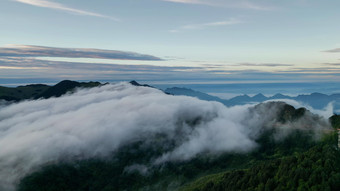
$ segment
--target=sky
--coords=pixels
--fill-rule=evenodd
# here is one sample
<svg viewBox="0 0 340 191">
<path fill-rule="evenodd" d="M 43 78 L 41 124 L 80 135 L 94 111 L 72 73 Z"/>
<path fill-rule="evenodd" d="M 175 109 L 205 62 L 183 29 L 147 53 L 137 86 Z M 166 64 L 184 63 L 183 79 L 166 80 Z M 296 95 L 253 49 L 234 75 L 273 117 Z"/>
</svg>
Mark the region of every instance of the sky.
<svg viewBox="0 0 340 191">
<path fill-rule="evenodd" d="M 336 83 L 340 81 L 340 11 L 339 13 L 340 1 L 328 0 L 287 0 L 283 1 L 265 0 L 151 0 L 103 0 L 99 1 L 81 0 L 0 0 L 0 85 L 12 85 L 34 83 L 55 83 L 64 79 L 87 81 L 92 80 L 106 82 L 136 80 L 151 84 L 195 84 L 292 83 Z"/>
</svg>

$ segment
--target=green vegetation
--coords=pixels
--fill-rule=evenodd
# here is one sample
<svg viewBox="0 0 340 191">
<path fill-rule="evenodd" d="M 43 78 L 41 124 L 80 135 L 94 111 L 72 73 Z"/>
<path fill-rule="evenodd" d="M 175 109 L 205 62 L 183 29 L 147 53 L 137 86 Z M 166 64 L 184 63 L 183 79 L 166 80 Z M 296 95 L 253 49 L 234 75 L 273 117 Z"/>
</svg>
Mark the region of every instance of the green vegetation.
<svg viewBox="0 0 340 191">
<path fill-rule="evenodd" d="M 340 190 L 340 153 L 337 147 L 337 143 L 338 139 L 336 131 L 331 131 L 323 136 L 322 140 L 316 143 L 317 144 L 304 152 L 295 152 L 291 155 L 281 156 L 275 159 L 263 161 L 249 168 L 238 169 L 224 172 L 203 177 L 185 185 L 179 190 L 184 191 L 199 191 L 216 190 L 220 191 L 227 190 L 261 190 L 265 191 L 296 190 L 313 190 L 317 191 L 322 190 L 328 190 L 333 191 Z M 334 115 L 329 119 L 334 129 L 338 127 L 340 117 L 338 115 Z M 291 140 L 299 140 L 299 137 L 290 137 Z M 284 147 L 274 149 L 277 151 L 285 150 Z M 301 144 L 305 143 L 305 140 L 300 140 Z"/>
<path fill-rule="evenodd" d="M 9 101 L 19 101 L 21 100 L 33 98 L 44 92 L 51 87 L 46 85 L 41 84 L 37 84 L 35 85 L 19 86 L 15 88 L 3 87 L 0 86 L 0 99 L 3 99 Z"/>
<path fill-rule="evenodd" d="M 235 170 L 217 174 L 202 178 L 182 188 L 183 191 L 192 191 L 237 190 L 262 190 L 266 191 L 293 190 L 313 190 L 317 191 L 322 190 L 340 190 L 340 154 L 333 146 L 327 145 L 318 145 L 303 153 L 295 156 L 285 157 L 256 165 L 248 169 L 240 170 Z"/>
<path fill-rule="evenodd" d="M 177 163 L 169 163 L 161 167 L 153 167 L 144 175 L 136 171 L 127 172 L 125 167 L 130 165 L 147 163 L 150 157 L 158 150 L 148 151 L 149 156 L 145 156 L 145 151 L 139 143 L 121 149 L 115 158 L 103 160 L 85 160 L 69 163 L 65 163 L 46 166 L 41 170 L 28 176 L 22 180 L 18 191 L 33 191 L 82 190 L 136 190 L 140 189 L 151 190 L 166 190 L 173 184 L 175 190 L 182 186 L 181 190 L 276 190 L 294 190 L 308 188 L 315 190 L 335 190 L 340 189 L 339 185 L 340 181 L 340 155 L 334 148 L 336 137 L 335 133 L 327 136 L 319 144 L 307 143 L 311 150 L 296 143 L 307 141 L 307 137 L 303 137 L 299 132 L 294 137 L 274 146 L 261 148 L 253 153 L 247 154 L 226 154 L 213 158 L 209 158 L 201 156 L 187 162 Z M 303 149 L 308 151 L 300 153 Z M 185 185 L 188 181 L 193 183 Z M 291 144 L 289 148 L 284 147 Z"/>
<path fill-rule="evenodd" d="M 331 125 L 332 123 L 333 128 L 338 129 L 340 129 L 340 115 L 333 115 L 330 119 Z"/>
</svg>

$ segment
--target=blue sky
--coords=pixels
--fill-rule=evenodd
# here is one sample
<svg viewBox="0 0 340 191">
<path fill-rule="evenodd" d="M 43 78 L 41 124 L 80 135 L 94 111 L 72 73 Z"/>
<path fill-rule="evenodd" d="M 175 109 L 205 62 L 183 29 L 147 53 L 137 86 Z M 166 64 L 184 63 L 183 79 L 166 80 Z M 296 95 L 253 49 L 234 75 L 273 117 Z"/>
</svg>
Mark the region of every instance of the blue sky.
<svg viewBox="0 0 340 191">
<path fill-rule="evenodd" d="M 328 0 L 287 0 L 283 1 L 265 0 L 240 0 L 236 1 L 226 0 L 103 0 L 100 1 L 81 0 L 1 0 L 0 5 L 0 84 L 29 83 L 39 81 L 52 83 L 63 79 L 82 80 L 118 81 L 131 79 L 152 83 L 253 83 L 340 82 L 340 23 L 340 1 Z"/>
</svg>

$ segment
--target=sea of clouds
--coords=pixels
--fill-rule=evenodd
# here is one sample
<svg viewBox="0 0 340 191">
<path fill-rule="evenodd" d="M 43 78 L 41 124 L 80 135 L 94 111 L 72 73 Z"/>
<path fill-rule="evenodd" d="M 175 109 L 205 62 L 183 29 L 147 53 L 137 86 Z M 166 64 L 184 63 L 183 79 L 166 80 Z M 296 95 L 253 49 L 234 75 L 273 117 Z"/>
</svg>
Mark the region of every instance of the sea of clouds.
<svg viewBox="0 0 340 191">
<path fill-rule="evenodd" d="M 72 94 L 68 94 L 58 98 L 24 101 L 19 103 L 3 104 L 0 108 L 0 190 L 14 190 L 21 178 L 44 165 L 55 163 L 59 161 L 76 160 L 105 157 L 110 155 L 123 146 L 138 141 L 146 142 L 152 137 L 158 135 L 164 136 L 169 140 L 175 140 L 175 146 L 158 156 L 155 160 L 150 162 L 156 166 L 165 162 L 189 160 L 201 153 L 242 152 L 247 152 L 257 147 L 256 138 L 266 126 L 277 126 L 275 118 L 279 110 L 276 106 L 268 108 L 264 107 L 258 111 L 252 111 L 253 105 L 227 107 L 220 103 L 204 101 L 190 97 L 168 95 L 154 88 L 134 86 L 128 83 L 117 83 L 89 89 L 81 89 Z M 310 120 L 307 115 L 304 120 L 317 131 L 329 127 L 328 122 L 318 119 Z M 297 128 L 306 126 L 300 123 L 282 125 L 283 129 L 291 127 Z"/>
</svg>

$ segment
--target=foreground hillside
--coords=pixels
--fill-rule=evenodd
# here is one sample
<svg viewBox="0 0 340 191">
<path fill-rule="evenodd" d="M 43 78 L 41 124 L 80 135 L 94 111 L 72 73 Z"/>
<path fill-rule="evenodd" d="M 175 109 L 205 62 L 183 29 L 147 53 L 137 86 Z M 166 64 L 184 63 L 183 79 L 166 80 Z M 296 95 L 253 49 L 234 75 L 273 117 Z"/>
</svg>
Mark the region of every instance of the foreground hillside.
<svg viewBox="0 0 340 191">
<path fill-rule="evenodd" d="M 235 190 L 263 190 L 274 191 L 297 190 L 301 191 L 308 190 L 313 190 L 317 191 L 324 190 L 331 190 L 335 191 L 340 190 L 340 156 L 339 151 L 334 148 L 334 146 L 323 144 L 316 146 L 303 153 L 264 162 L 247 169 L 238 170 L 234 170 L 222 173 L 216 174 L 201 178 L 186 186 L 180 190 L 187 191 L 219 191 L 224 190 L 228 191 Z"/>
<path fill-rule="evenodd" d="M 337 132 L 331 132 L 324 136 L 323 140 L 317 143 L 317 145 L 302 153 L 294 153 L 293 155 L 263 162 L 246 169 L 243 169 L 228 171 L 203 177 L 188 184 L 180 189 L 182 191 L 189 191 L 240 190 L 273 190 L 277 191 L 290 190 L 297 190 L 301 191 L 306 190 L 335 190 L 333 191 L 340 190 L 340 153 L 337 147 Z M 340 116 L 335 115 L 330 118 L 330 121 L 334 129 L 339 128 L 340 120 Z"/>
</svg>

